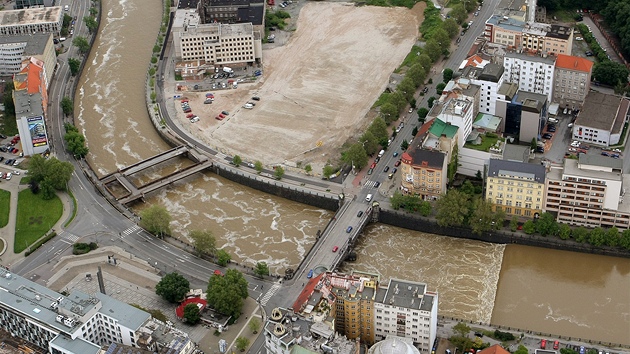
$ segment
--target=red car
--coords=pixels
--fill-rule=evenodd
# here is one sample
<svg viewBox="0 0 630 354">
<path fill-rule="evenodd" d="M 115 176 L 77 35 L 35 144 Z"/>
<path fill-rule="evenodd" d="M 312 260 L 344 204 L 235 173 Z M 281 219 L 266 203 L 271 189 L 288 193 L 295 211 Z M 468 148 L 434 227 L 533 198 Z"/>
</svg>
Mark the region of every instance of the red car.
<svg viewBox="0 0 630 354">
<path fill-rule="evenodd" d="M 214 273 L 214 275 L 223 276 L 222 272 L 219 270 L 215 270 Z"/>
<path fill-rule="evenodd" d="M 215 119 L 219 120 L 223 120 L 223 118 L 219 116 L 216 116 Z"/>
<path fill-rule="evenodd" d="M 218 116 L 222 118 L 222 119 L 226 117 L 227 116 L 222 113 L 221 112 Z"/>
<path fill-rule="evenodd" d="M 559 348 L 559 342 L 557 339 L 554 343 L 554 347 L 553 345 L 554 350 L 558 350 Z"/>
<path fill-rule="evenodd" d="M 542 349 L 546 349 L 546 343 L 547 343 L 546 339 L 542 339 L 541 341 L 540 348 Z"/>
<path fill-rule="evenodd" d="M 206 98 L 214 98 L 214 95 L 211 93 L 207 93 L 206 96 Z"/>
<path fill-rule="evenodd" d="M 397 167 L 401 164 L 401 160 L 399 160 L 395 162 L 394 166 Z"/>
<path fill-rule="evenodd" d="M 332 250 L 332 252 L 337 252 L 338 248 L 338 246 L 334 246 Z"/>
<path fill-rule="evenodd" d="M 194 117 L 194 114 L 192 113 L 190 113 L 186 115 L 187 119 L 188 117 L 189 119 Z"/>
</svg>

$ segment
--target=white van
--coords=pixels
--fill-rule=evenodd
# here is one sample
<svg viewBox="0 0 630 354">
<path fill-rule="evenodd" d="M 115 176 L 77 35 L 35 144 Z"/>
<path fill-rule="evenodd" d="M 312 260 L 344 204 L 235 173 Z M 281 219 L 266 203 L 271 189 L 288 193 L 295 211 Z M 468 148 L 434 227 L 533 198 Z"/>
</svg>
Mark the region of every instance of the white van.
<svg viewBox="0 0 630 354">
<path fill-rule="evenodd" d="M 552 117 L 548 118 L 548 122 L 553 124 L 557 124 L 558 122 L 559 121 L 555 118 L 550 118 Z"/>
<path fill-rule="evenodd" d="M 378 155 L 379 158 L 383 156 L 385 152 L 385 150 L 381 150 Z"/>
<path fill-rule="evenodd" d="M 67 11 L 65 12 L 69 11 L 69 5 L 65 5 L 64 7 L 64 11 Z"/>
<path fill-rule="evenodd" d="M 373 196 L 372 194 L 368 194 L 366 197 L 365 201 L 368 202 L 372 201 Z"/>
</svg>

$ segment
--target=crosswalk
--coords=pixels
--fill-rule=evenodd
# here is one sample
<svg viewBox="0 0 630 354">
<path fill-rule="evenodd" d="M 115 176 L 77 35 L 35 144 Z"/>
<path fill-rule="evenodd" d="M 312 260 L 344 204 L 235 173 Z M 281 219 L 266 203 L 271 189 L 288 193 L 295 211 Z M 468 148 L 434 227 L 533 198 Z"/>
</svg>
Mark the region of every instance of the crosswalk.
<svg viewBox="0 0 630 354">
<path fill-rule="evenodd" d="M 124 237 L 129 235 L 141 229 L 140 228 L 138 225 L 137 225 L 135 225 L 125 230 L 121 233 L 121 238 L 125 238 Z"/>
<path fill-rule="evenodd" d="M 61 237 L 63 241 L 71 244 L 77 241 L 80 237 L 71 233 L 67 232 L 63 231 L 65 230 L 61 230 L 56 234 Z"/>
<path fill-rule="evenodd" d="M 267 303 L 271 297 L 275 295 L 276 292 L 280 289 L 281 285 L 277 283 L 275 283 L 265 294 L 261 300 L 260 303 L 262 306 L 266 306 Z"/>
<path fill-rule="evenodd" d="M 366 181 L 362 188 L 367 189 L 371 189 L 380 186 L 380 183 L 376 181 Z"/>
</svg>

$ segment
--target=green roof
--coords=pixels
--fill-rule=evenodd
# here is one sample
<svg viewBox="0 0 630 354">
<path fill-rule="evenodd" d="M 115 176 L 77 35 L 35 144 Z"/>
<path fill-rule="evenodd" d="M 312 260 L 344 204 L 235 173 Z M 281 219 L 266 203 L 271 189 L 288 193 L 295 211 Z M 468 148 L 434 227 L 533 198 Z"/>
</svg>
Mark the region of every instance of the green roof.
<svg viewBox="0 0 630 354">
<path fill-rule="evenodd" d="M 457 135 L 458 127 L 450 124 L 448 124 L 441 120 L 436 118 L 428 131 L 433 135 L 439 137 L 444 135 L 448 138 L 453 138 Z"/>
</svg>

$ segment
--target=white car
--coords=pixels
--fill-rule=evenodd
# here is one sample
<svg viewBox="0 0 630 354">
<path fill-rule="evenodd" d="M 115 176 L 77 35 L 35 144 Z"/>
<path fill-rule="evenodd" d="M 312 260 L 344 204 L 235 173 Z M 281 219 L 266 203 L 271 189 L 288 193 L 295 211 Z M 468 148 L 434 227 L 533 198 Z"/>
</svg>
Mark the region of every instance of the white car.
<svg viewBox="0 0 630 354">
<path fill-rule="evenodd" d="M 195 122 L 199 121 L 199 117 L 197 116 L 195 117 L 193 117 L 190 121 L 191 123 L 195 123 Z"/>
<path fill-rule="evenodd" d="M 613 152 L 620 153 L 621 153 L 621 150 L 619 149 L 613 149 Z"/>
<path fill-rule="evenodd" d="M 413 112 L 413 108 L 410 108 L 408 111 L 408 113 L 412 113 Z"/>
<path fill-rule="evenodd" d="M 12 174 L 16 175 L 20 175 L 20 172 L 16 170 L 12 172 L 14 173 Z"/>
</svg>

